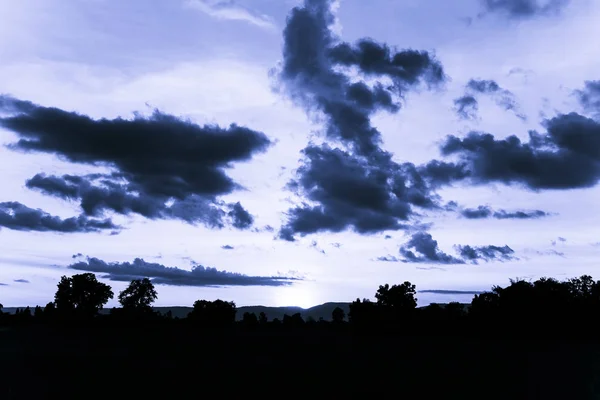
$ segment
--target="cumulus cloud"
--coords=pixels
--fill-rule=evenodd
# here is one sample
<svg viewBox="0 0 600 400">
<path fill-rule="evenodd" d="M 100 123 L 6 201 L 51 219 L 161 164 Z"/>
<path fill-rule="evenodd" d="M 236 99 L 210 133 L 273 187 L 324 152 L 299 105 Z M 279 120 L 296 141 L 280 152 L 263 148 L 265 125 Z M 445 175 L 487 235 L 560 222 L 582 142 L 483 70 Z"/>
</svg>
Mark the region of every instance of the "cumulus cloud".
<svg viewBox="0 0 600 400">
<path fill-rule="evenodd" d="M 463 119 L 470 119 L 472 120 L 477 118 L 477 113 L 479 108 L 477 99 L 472 95 L 466 94 L 454 100 L 455 110 L 459 117 Z"/>
<path fill-rule="evenodd" d="M 271 31 L 275 31 L 276 27 L 271 17 L 256 12 L 239 4 L 239 1 L 231 0 L 185 0 L 185 6 L 199 11 L 214 18 L 222 20 L 240 21 L 245 22 L 263 29 Z"/>
<path fill-rule="evenodd" d="M 513 112 L 519 119 L 526 120 L 526 116 L 521 112 L 513 93 L 508 90 L 501 88 L 498 83 L 492 80 L 472 79 L 466 84 L 464 95 L 454 100 L 455 110 L 459 117 L 463 119 L 476 119 L 479 108 L 477 97 L 481 95 L 485 95 L 491 97 L 497 105 L 503 108 L 504 110 Z"/>
<path fill-rule="evenodd" d="M 323 231 L 338 232 L 349 228 L 364 234 L 403 228 L 403 223 L 411 214 L 411 205 L 431 207 L 435 202 L 417 168 L 411 164 L 400 165 L 392 161 L 392 155 L 381 149 L 381 134 L 371 123 L 370 116 L 379 111 L 397 112 L 407 91 L 421 86 L 434 87 L 446 81 L 442 65 L 429 52 L 413 50 L 397 50 L 371 39 L 360 39 L 354 44 L 343 42 L 332 30 L 335 19 L 332 9 L 333 1 L 305 0 L 302 6 L 293 9 L 284 32 L 283 64 L 273 71 L 280 89 L 311 115 L 317 115 L 324 120 L 325 139 L 341 144 L 344 148 L 340 149 L 329 146 L 311 144 L 303 150 L 303 164 L 288 187 L 308 201 L 288 211 L 288 223 L 278 232 L 281 239 L 293 241 L 296 233 L 307 234 Z M 350 70 L 358 72 L 358 80 L 351 76 Z"/>
<path fill-rule="evenodd" d="M 480 0 L 486 12 L 502 14 L 512 19 L 525 19 L 559 13 L 569 4 L 571 0 Z"/>
<path fill-rule="evenodd" d="M 323 231 L 338 232 L 351 228 L 360 233 L 374 233 L 386 230 L 396 230 L 405 228 L 407 224 L 400 221 L 407 221 L 412 214 L 411 205 L 427 208 L 436 207 L 437 197 L 431 193 L 428 186 L 413 164 L 407 163 L 401 165 L 393 162 L 389 154 L 382 153 L 377 162 L 363 157 L 352 156 L 349 152 L 324 145 L 319 147 L 310 146 L 303 150 L 306 157 L 305 162 L 298 170 L 298 178 L 292 181 L 288 187 L 311 201 L 295 207 L 288 211 L 290 219 L 286 227 L 279 234 L 284 239 L 293 238 L 294 233 L 307 234 Z"/>
<path fill-rule="evenodd" d="M 483 246 L 457 245 L 456 248 L 461 257 L 466 260 L 475 263 L 481 260 L 486 262 L 493 261 L 508 261 L 517 259 L 514 255 L 514 250 L 507 246 L 500 247 L 491 245 Z"/>
<path fill-rule="evenodd" d="M 97 219 L 89 218 L 84 215 L 63 219 L 45 212 L 43 210 L 30 208 L 18 202 L 0 202 L 0 227 L 4 227 L 12 230 L 23 231 L 53 232 L 66 233 L 74 233 L 97 232 L 105 230 L 118 230 L 121 228 L 116 225 L 109 219 Z"/>
<path fill-rule="evenodd" d="M 486 206 L 479 206 L 476 208 L 464 208 L 459 211 L 461 216 L 468 219 L 485 219 L 489 218 L 502 219 L 535 219 L 549 216 L 550 214 L 541 210 L 527 210 L 507 211 L 502 209 L 495 211 L 490 207 Z"/>
<path fill-rule="evenodd" d="M 513 250 L 507 246 L 500 247 L 491 245 L 485 246 L 455 245 L 454 248 L 457 250 L 458 256 L 451 255 L 444 252 L 439 248 L 437 241 L 433 239 L 432 235 L 423 231 L 418 231 L 412 235 L 408 241 L 399 248 L 400 257 L 390 255 L 378 257 L 376 261 L 389 262 L 420 263 L 433 264 L 447 264 L 445 265 L 471 263 L 476 264 L 480 261 L 506 261 L 515 259 Z"/>
<path fill-rule="evenodd" d="M 424 232 L 416 232 L 406 244 L 400 247 L 400 253 L 404 258 L 403 262 L 418 263 L 451 264 L 464 264 L 465 261 L 447 254 L 440 250 L 438 246 L 438 242 L 432 238 L 431 234 Z"/>
<path fill-rule="evenodd" d="M 600 81 L 586 81 L 583 89 L 574 91 L 580 103 L 586 112 L 592 115 L 599 120 L 600 116 Z"/>
<path fill-rule="evenodd" d="M 528 140 L 524 141 L 513 135 L 503 139 L 496 139 L 492 134 L 479 132 L 470 132 L 466 137 L 460 138 L 453 135 L 448 136 L 441 145 L 441 151 L 444 156 L 456 156 L 460 160 L 455 164 L 456 168 L 466 172 L 465 178 L 474 184 L 483 184 L 497 182 L 508 184 L 517 184 L 532 190 L 586 188 L 595 186 L 600 178 L 600 122 L 572 112 L 568 114 L 562 114 L 543 122 L 547 132 L 543 134 L 530 130 Z"/>
<path fill-rule="evenodd" d="M 212 125 L 199 126 L 190 121 L 157 111 L 147 118 L 138 114 L 131 120 L 119 118 L 94 120 L 87 116 L 54 108 L 45 107 L 6 96 L 0 96 L 0 110 L 10 115 L 0 118 L 0 126 L 17 134 L 20 140 L 8 145 L 10 149 L 27 152 L 41 152 L 54 154 L 70 162 L 109 167 L 115 170 L 112 174 L 92 174 L 84 176 L 65 175 L 61 177 L 38 174 L 28 181 L 27 186 L 51 195 L 79 202 L 86 215 L 98 215 L 107 210 L 123 214 L 135 213 L 151 218 L 179 219 L 194 223 L 201 222 L 214 227 L 222 227 L 228 217 L 236 228 L 246 229 L 253 219 L 239 204 L 226 204 L 218 200 L 218 196 L 228 194 L 241 187 L 224 172 L 232 163 L 247 161 L 255 154 L 266 150 L 271 143 L 263 133 L 233 124 L 227 129 Z"/>
<path fill-rule="evenodd" d="M 295 277 L 275 276 L 251 276 L 225 271 L 220 271 L 214 268 L 197 265 L 193 266 L 191 270 L 186 270 L 175 267 L 168 267 L 158 263 L 151 263 L 138 258 L 131 262 L 116 262 L 110 263 L 97 258 L 88 257 L 86 261 L 75 262 L 67 267 L 70 269 L 104 274 L 102 278 L 118 281 L 129 281 L 135 279 L 150 278 L 156 284 L 178 286 L 212 287 L 235 286 L 285 286 L 301 279 Z"/>
</svg>

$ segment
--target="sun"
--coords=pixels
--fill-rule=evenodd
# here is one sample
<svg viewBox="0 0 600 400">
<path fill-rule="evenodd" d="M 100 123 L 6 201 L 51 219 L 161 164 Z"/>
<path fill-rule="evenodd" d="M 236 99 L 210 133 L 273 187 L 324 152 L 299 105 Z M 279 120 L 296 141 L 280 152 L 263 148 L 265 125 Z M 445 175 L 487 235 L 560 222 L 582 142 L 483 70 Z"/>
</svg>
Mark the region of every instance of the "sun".
<svg viewBox="0 0 600 400">
<path fill-rule="evenodd" d="M 299 284 L 292 286 L 278 288 L 276 298 L 276 306 L 282 307 L 289 306 L 294 306 L 304 308 L 309 308 L 315 306 L 318 302 L 314 293 L 310 286 L 303 284 Z"/>
</svg>

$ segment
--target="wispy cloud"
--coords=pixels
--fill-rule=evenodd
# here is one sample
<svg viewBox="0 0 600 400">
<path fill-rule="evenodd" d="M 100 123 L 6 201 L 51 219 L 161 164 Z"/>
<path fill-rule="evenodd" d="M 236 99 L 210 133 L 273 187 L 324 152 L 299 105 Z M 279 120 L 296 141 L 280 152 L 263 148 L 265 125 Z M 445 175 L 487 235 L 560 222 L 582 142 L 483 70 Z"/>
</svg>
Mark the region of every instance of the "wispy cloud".
<svg viewBox="0 0 600 400">
<path fill-rule="evenodd" d="M 272 31 L 276 31 L 276 27 L 272 19 L 268 16 L 263 14 L 259 14 L 238 4 L 236 0 L 185 0 L 185 6 L 197 10 L 217 19 L 237 21 L 243 21 L 264 29 Z"/>
</svg>

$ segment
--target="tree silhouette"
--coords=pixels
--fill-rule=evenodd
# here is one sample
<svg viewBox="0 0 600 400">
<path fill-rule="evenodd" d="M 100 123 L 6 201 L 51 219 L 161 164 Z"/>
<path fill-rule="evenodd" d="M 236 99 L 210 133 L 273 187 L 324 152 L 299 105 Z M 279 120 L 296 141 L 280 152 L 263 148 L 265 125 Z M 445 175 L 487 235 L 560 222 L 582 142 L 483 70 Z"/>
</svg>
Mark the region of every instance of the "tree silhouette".
<svg viewBox="0 0 600 400">
<path fill-rule="evenodd" d="M 269 321 L 268 320 L 267 316 L 264 312 L 260 312 L 258 319 L 260 325 L 265 324 Z"/>
<path fill-rule="evenodd" d="M 248 327 L 252 328 L 257 326 L 258 324 L 258 319 L 255 313 L 252 313 L 246 312 L 243 314 L 242 323 L 247 327 Z"/>
<path fill-rule="evenodd" d="M 399 285 L 394 285 L 391 287 L 387 284 L 380 286 L 375 295 L 377 300 L 377 304 L 386 307 L 397 310 L 407 310 L 416 308 L 417 300 L 415 297 L 416 291 L 416 286 L 407 281 Z"/>
<path fill-rule="evenodd" d="M 4 313 L 2 312 L 4 311 L 2 311 L 4 307 L 0 302 L 0 314 Z"/>
<path fill-rule="evenodd" d="M 336 307 L 332 312 L 332 321 L 335 323 L 341 323 L 344 321 L 345 317 L 345 313 L 343 309 L 339 307 Z"/>
<path fill-rule="evenodd" d="M 152 282 L 147 278 L 139 280 L 132 280 L 128 287 L 119 293 L 118 300 L 124 310 L 140 312 L 151 312 L 152 310 L 151 304 L 158 298 L 157 293 Z"/>
<path fill-rule="evenodd" d="M 189 313 L 188 317 L 193 321 L 204 325 L 221 326 L 232 324 L 235 320 L 235 316 L 237 312 L 236 306 L 234 302 L 228 302 L 220 300 L 211 301 L 201 300 L 197 300 L 193 306 L 193 310 Z"/>
<path fill-rule="evenodd" d="M 55 305 L 58 312 L 76 314 L 80 316 L 94 316 L 109 300 L 114 297 L 111 287 L 98 281 L 93 273 L 75 274 L 72 277 L 62 276 L 55 295 Z"/>
</svg>

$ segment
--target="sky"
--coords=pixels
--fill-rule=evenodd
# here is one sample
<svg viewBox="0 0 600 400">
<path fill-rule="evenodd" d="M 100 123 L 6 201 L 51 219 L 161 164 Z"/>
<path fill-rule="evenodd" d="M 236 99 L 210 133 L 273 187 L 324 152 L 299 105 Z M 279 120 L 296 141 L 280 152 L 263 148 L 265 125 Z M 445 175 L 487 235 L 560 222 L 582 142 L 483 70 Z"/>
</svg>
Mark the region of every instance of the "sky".
<svg viewBox="0 0 600 400">
<path fill-rule="evenodd" d="M 5 307 L 44 304 L 52 300 L 60 276 L 92 271 L 118 294 L 132 278 L 150 277 L 157 286 L 159 306 L 190 305 L 197 299 L 234 301 L 238 306 L 252 305 L 309 307 L 326 302 L 372 298 L 380 284 L 416 283 L 418 303 L 469 301 L 474 294 L 519 278 L 595 276 L 600 248 L 598 201 L 600 197 L 600 59 L 595 39 L 600 35 L 600 3 L 592 0 L 370 0 L 128 0 L 0 0 L 0 143 L 0 300 Z"/>
</svg>

